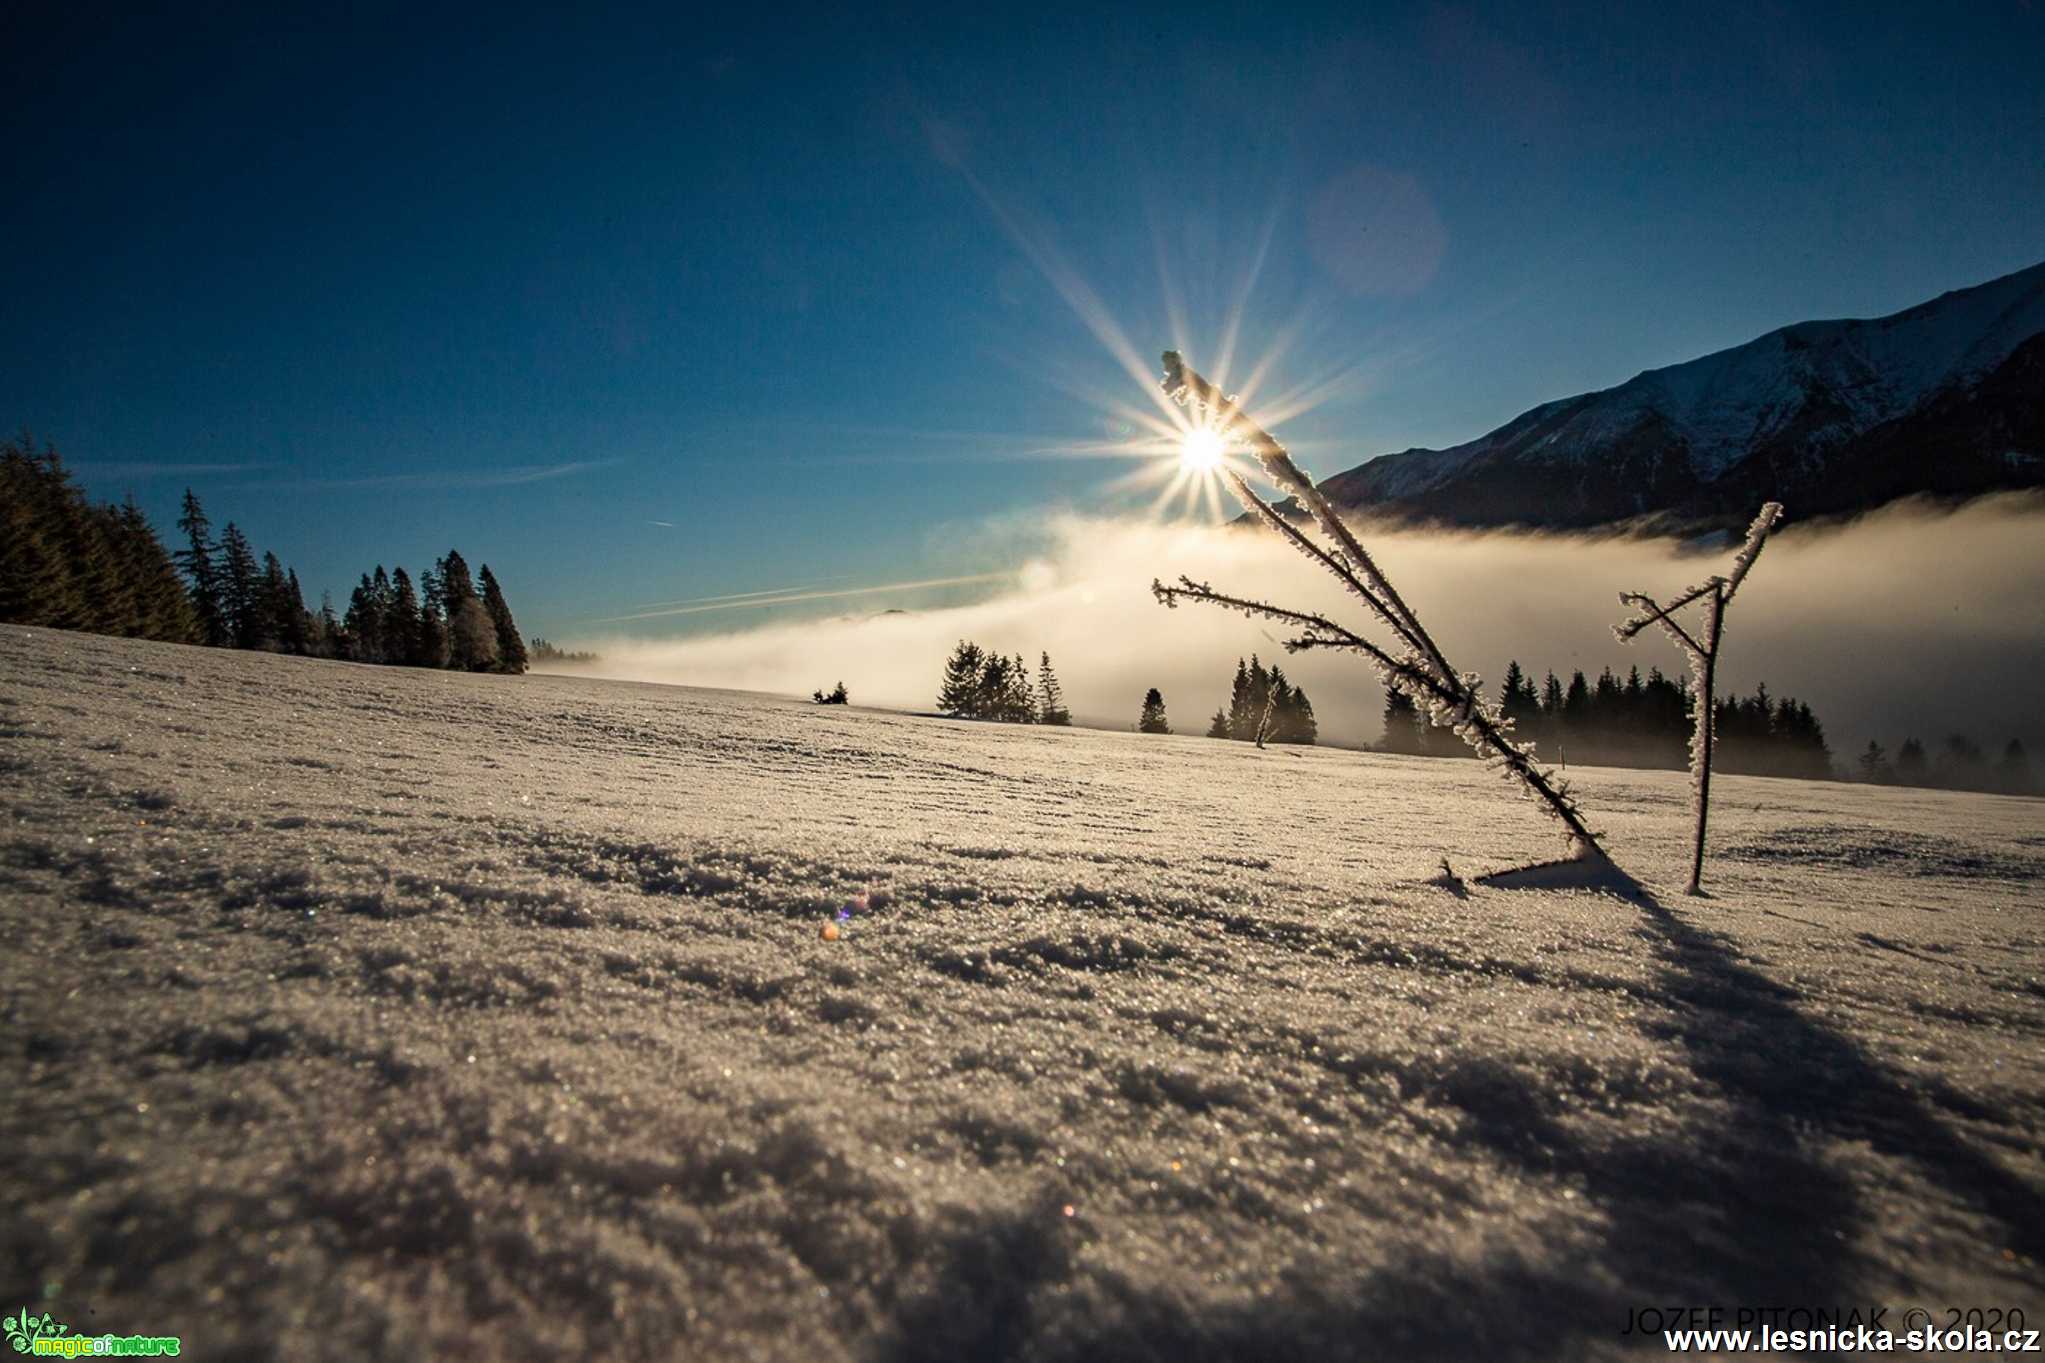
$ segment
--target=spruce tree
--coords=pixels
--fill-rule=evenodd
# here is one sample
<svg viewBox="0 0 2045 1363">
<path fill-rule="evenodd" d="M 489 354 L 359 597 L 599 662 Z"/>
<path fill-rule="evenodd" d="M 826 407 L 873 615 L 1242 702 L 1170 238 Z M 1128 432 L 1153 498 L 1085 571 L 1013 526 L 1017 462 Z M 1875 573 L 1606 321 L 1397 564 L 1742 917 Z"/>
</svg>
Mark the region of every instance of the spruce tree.
<svg viewBox="0 0 2045 1363">
<path fill-rule="evenodd" d="M 1225 710 L 1219 707 L 1215 713 L 1205 736 L 1209 738 L 1226 739 L 1231 738 L 1228 716 Z"/>
<path fill-rule="evenodd" d="M 1246 700 L 1247 730 L 1241 737 L 1253 740 L 1257 737 L 1264 724 L 1268 713 L 1271 693 L 1270 676 L 1254 653 L 1250 660 Z"/>
<path fill-rule="evenodd" d="M 410 666 L 421 666 L 421 645 L 422 623 L 420 607 L 411 578 L 403 567 L 399 566 L 391 573 L 392 603 L 386 622 L 389 661 Z"/>
<path fill-rule="evenodd" d="M 450 599 L 448 629 L 449 667 L 465 671 L 486 671 L 494 669 L 499 661 L 496 626 L 482 602 L 472 593 L 458 599 Z"/>
<path fill-rule="evenodd" d="M 1019 653 L 1011 659 L 1006 706 L 1006 717 L 1009 722 L 1029 724 L 1037 721 L 1038 707 L 1030 674 L 1023 656 Z"/>
<path fill-rule="evenodd" d="M 937 702 L 938 711 L 953 718 L 973 718 L 979 716 L 980 679 L 985 661 L 984 652 L 975 644 L 961 639 L 948 659 Z"/>
<path fill-rule="evenodd" d="M 1928 778 L 1928 765 L 1926 751 L 1922 743 L 1916 737 L 1908 737 L 1899 750 L 1896 761 L 1896 778 L 1898 783 L 1906 785 L 1923 785 Z"/>
<path fill-rule="evenodd" d="M 223 530 L 220 543 L 221 560 L 219 567 L 221 613 L 232 647 L 245 649 L 256 648 L 260 642 L 262 626 L 257 562 L 247 539 L 231 520 Z"/>
<path fill-rule="evenodd" d="M 483 564 L 480 571 L 483 604 L 491 619 L 496 633 L 498 649 L 497 669 L 505 673 L 522 674 L 527 670 L 528 658 L 526 646 L 516 626 L 507 603 L 498 583 L 488 565 Z"/>
<path fill-rule="evenodd" d="M 266 551 L 263 556 L 261 573 L 258 579 L 255 610 L 257 617 L 255 646 L 268 651 L 283 651 L 286 647 L 286 637 L 290 631 L 290 589 L 281 563 L 274 552 Z"/>
<path fill-rule="evenodd" d="M 197 624 L 189 599 L 172 559 L 142 511 L 131 496 L 119 511 L 125 570 L 133 584 L 136 636 L 171 642 L 200 642 Z"/>
<path fill-rule="evenodd" d="M 316 623 L 305 605 L 303 593 L 294 569 L 286 571 L 286 591 L 280 598 L 280 609 L 285 613 L 284 630 L 284 643 L 287 651 L 299 655 L 310 655 L 315 652 Z"/>
<path fill-rule="evenodd" d="M 1292 694 L 1292 711 L 1286 726 L 1285 742 L 1307 745 L 1317 744 L 1318 726 L 1310 699 L 1303 688 L 1295 688 Z"/>
<path fill-rule="evenodd" d="M 1387 687 L 1383 717 L 1383 733 L 1380 744 L 1381 751 L 1413 755 L 1421 752 L 1420 725 L 1425 722 L 1420 716 L 1412 699 L 1399 689 Z"/>
<path fill-rule="evenodd" d="M 1251 710 L 1251 679 L 1247 664 L 1240 657 L 1232 685 L 1228 714 L 1230 737 L 1241 740 L 1251 737 L 1256 720 Z"/>
<path fill-rule="evenodd" d="M 365 572 L 353 593 L 345 619 L 345 629 L 350 645 L 350 657 L 359 662 L 379 664 L 386 661 L 385 604 L 384 598 L 387 585 L 383 569 L 379 565 L 373 577 Z"/>
<path fill-rule="evenodd" d="M 1062 691 L 1054 672 L 1046 650 L 1041 655 L 1038 683 L 1038 721 L 1044 725 L 1070 726 L 1071 716 L 1063 701 Z"/>
<path fill-rule="evenodd" d="M 1171 732 L 1167 718 L 1164 700 L 1159 689 L 1152 687 L 1145 694 L 1137 728 L 1139 732 L 1149 734 L 1167 734 Z"/>
<path fill-rule="evenodd" d="M 1885 751 L 1877 741 L 1871 739 L 1858 760 L 1858 765 L 1862 781 L 1878 784 L 1890 784 L 1896 779 L 1894 769 Z"/>
<path fill-rule="evenodd" d="M 188 581 L 191 601 L 205 643 L 221 647 L 231 642 L 221 608 L 219 584 L 213 558 L 214 549 L 210 537 L 210 523 L 190 487 L 185 490 L 178 527 L 186 537 L 187 547 L 177 552 L 174 558 Z"/>
<path fill-rule="evenodd" d="M 437 563 L 436 570 L 441 583 L 443 597 L 451 621 L 460 602 L 476 596 L 476 589 L 467 566 L 459 552 L 452 549 Z"/>
<path fill-rule="evenodd" d="M 427 569 L 420 578 L 421 609 L 415 659 L 417 666 L 440 669 L 449 666 L 449 651 L 444 588 L 436 569 Z"/>
</svg>

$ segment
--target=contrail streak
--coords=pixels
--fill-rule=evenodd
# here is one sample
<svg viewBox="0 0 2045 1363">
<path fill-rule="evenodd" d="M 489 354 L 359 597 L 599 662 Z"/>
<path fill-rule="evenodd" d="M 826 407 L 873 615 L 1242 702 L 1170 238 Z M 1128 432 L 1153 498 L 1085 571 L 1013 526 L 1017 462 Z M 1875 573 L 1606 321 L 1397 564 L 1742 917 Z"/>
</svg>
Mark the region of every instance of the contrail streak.
<svg viewBox="0 0 2045 1363">
<path fill-rule="evenodd" d="M 825 591 L 796 591 L 779 595 L 768 593 L 741 594 L 737 597 L 617 616 L 596 618 L 591 623 L 611 623 L 727 610 L 760 608 L 815 600 L 841 598 L 895 591 L 919 590 L 1008 579 L 1014 576 L 1012 571 L 995 572 Z"/>
<path fill-rule="evenodd" d="M 810 584 L 801 584 L 784 588 L 767 589 L 729 594 L 670 600 L 645 604 L 638 609 L 645 610 L 744 601 L 766 597 L 778 597 L 817 590 L 832 582 L 844 580 L 843 576 L 826 578 Z"/>
</svg>

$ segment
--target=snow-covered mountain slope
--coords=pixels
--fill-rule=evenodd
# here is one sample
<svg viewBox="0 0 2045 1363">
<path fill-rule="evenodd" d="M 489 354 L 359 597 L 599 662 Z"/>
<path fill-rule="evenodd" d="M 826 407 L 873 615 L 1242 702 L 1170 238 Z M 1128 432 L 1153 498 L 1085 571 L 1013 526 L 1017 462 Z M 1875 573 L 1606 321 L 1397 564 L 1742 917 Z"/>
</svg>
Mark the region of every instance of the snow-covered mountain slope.
<svg viewBox="0 0 2045 1363">
<path fill-rule="evenodd" d="M 1779 329 L 1742 346 L 1641 375 L 1615 388 L 1543 404 L 1479 439 L 1444 450 L 1412 450 L 1382 457 L 1326 480 L 1321 486 L 1338 505 L 1422 515 L 1460 523 L 1583 526 L 1662 512 L 1680 518 L 1738 517 L 1768 497 L 1786 500 L 1798 514 L 1859 510 L 1912 492 L 1959 495 L 2045 483 L 2045 263 L 1878 319 L 1806 322 Z"/>
<path fill-rule="evenodd" d="M 1731 777 L 1717 782 L 1707 899 L 1648 900 L 1437 881 L 1443 856 L 1464 876 L 1555 850 L 1547 821 L 1476 763 L 940 720 L 653 685 L 377 668 L 9 628 L 0 631 L 0 1168 L 8 1290 L 76 1330 L 178 1334 L 192 1358 L 945 1360 L 1626 1359 L 1665 1354 L 1659 1336 L 1623 1333 L 1641 1307 L 1861 1309 L 1997 1309 L 2045 1319 L 2045 987 L 2040 984 L 2045 852 L 2036 800 Z M 1572 770 L 1613 851 L 1651 886 L 1680 886 L 1689 838 L 1684 775 Z"/>
</svg>

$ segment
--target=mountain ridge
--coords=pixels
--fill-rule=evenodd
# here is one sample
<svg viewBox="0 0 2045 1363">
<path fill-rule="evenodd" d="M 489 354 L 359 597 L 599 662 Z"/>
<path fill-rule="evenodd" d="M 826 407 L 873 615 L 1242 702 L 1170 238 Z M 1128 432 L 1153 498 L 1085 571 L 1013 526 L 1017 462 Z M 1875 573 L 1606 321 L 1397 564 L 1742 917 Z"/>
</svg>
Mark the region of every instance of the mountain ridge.
<svg viewBox="0 0 2045 1363">
<path fill-rule="evenodd" d="M 1784 500 L 1802 515 L 1851 513 L 1914 494 L 1953 497 L 2045 485 L 2045 261 L 2006 276 L 1949 292 L 1884 317 L 1791 322 L 1744 343 L 1670 366 L 1642 371 L 1619 385 L 1537 405 L 1477 439 L 1444 449 L 1417 448 L 1386 454 L 1321 481 L 1319 487 L 1340 508 L 1472 526 L 1522 525 L 1577 529 L 1645 519 L 1695 525 L 1737 521 L 1764 499 Z"/>
</svg>

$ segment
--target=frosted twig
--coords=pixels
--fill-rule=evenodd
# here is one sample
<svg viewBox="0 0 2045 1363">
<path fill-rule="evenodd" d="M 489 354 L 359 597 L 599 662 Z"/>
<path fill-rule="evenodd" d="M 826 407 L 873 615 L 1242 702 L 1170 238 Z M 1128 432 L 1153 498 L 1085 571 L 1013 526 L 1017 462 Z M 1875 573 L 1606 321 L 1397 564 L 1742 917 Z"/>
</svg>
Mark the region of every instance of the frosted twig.
<svg viewBox="0 0 2045 1363">
<path fill-rule="evenodd" d="M 1687 655 L 1697 686 L 1690 751 L 1695 815 L 1692 865 L 1686 893 L 1699 895 L 1707 824 L 1711 768 L 1715 739 L 1715 671 L 1722 635 L 1725 609 L 1752 566 L 1784 511 L 1780 503 L 1765 503 L 1749 528 L 1729 576 L 1712 576 L 1663 607 L 1645 593 L 1621 592 L 1619 601 L 1636 609 L 1636 614 L 1613 628 L 1620 642 L 1630 642 L 1650 624 L 1659 624 Z M 1701 600 L 1707 602 L 1703 626 L 1695 636 L 1674 618 L 1674 612 Z"/>
<path fill-rule="evenodd" d="M 1234 470 L 1224 469 L 1225 480 L 1246 508 L 1307 558 L 1320 565 L 1358 597 L 1398 640 L 1398 653 L 1324 617 L 1218 591 L 1183 576 L 1178 587 L 1152 583 L 1160 602 L 1175 607 L 1182 598 L 1223 606 L 1297 627 L 1301 635 L 1286 642 L 1288 651 L 1336 648 L 1364 653 L 1386 686 L 1410 696 L 1436 726 L 1450 729 L 1562 823 L 1577 858 L 1610 865 L 1564 783 L 1533 757 L 1532 746 L 1513 739 L 1511 719 L 1481 698 L 1481 677 L 1457 672 L 1370 553 L 1279 442 L 1246 415 L 1236 401 L 1186 365 L 1177 352 L 1165 352 L 1163 387 L 1176 401 L 1205 412 L 1210 429 L 1253 453 L 1275 485 L 1295 498 L 1330 544 L 1319 543 L 1262 497 Z"/>
</svg>

